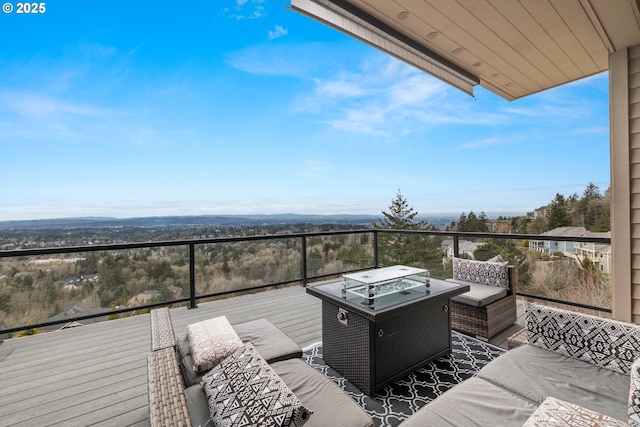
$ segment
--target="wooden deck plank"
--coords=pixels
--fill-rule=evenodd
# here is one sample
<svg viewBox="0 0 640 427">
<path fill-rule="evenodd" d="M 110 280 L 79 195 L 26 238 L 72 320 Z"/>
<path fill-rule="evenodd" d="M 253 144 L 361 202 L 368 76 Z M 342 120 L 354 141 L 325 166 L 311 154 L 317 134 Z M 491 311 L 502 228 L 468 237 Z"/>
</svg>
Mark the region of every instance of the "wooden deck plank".
<svg viewBox="0 0 640 427">
<path fill-rule="evenodd" d="M 140 369 L 138 374 L 129 378 L 122 377 L 116 382 L 105 382 L 98 380 L 93 383 L 93 388 L 78 388 L 74 387 L 70 393 L 56 393 L 45 395 L 41 395 L 36 398 L 29 399 L 30 405 L 17 411 L 13 411 L 11 415 L 3 416 L 3 422 L 19 424 L 23 422 L 37 423 L 37 425 L 54 424 L 71 420 L 76 423 L 82 419 L 84 425 L 88 425 L 94 413 L 106 406 L 114 407 L 114 414 L 121 411 L 120 404 L 124 401 L 141 394 L 146 397 L 146 370 Z M 46 417 L 46 423 L 32 418 L 33 407 L 37 407 L 42 414 L 40 417 Z M 145 406 L 149 403 L 147 399 Z"/>
<path fill-rule="evenodd" d="M 17 423 L 7 424 L 18 427 L 28 427 L 36 425 L 85 426 L 97 423 L 97 422 L 127 413 L 136 408 L 140 408 L 148 406 L 147 388 L 146 383 L 136 385 L 128 384 L 123 388 L 112 388 L 109 392 L 99 396 L 92 396 L 92 400 L 88 402 L 81 402 L 47 413 L 42 413 L 36 416 Z"/>
<path fill-rule="evenodd" d="M 134 409 L 126 413 L 106 419 L 90 425 L 87 427 L 148 427 L 150 426 L 148 406 L 148 402 L 146 402 L 145 407 Z"/>
<path fill-rule="evenodd" d="M 41 378 L 39 381 L 20 383 L 10 386 L 8 392 L 4 393 L 0 400 L 5 401 L 11 398 L 12 402 L 0 406 L 0 419 L 8 414 L 22 410 L 28 410 L 34 405 L 39 405 L 53 401 L 72 394 L 87 393 L 106 385 L 116 384 L 123 381 L 123 379 L 139 376 L 142 371 L 146 377 L 146 357 L 142 358 L 138 355 L 127 359 L 122 359 L 121 365 L 105 367 L 97 364 L 94 369 L 80 372 L 63 372 L 55 376 L 47 376 L 47 382 L 43 384 Z M 69 389 L 68 393 L 59 394 L 63 387 Z"/>
<path fill-rule="evenodd" d="M 10 382 L 24 382 L 28 381 L 35 375 L 39 374 L 38 365 L 54 366 L 63 372 L 68 369 L 77 370 L 81 370 L 113 359 L 110 353 L 117 353 L 124 357 L 128 356 L 131 352 L 135 353 L 139 353 L 139 349 L 143 346 L 149 346 L 148 341 L 142 337 L 131 337 L 109 345 L 110 344 L 102 342 L 93 342 L 93 340 L 85 340 L 87 347 L 77 351 L 71 349 L 67 351 L 41 358 L 25 357 L 19 358 L 14 363 L 6 365 L 11 370 L 0 369 L 0 374 L 3 378 L 0 384 L 5 381 Z M 20 357 L 19 353 L 16 357 Z"/>
<path fill-rule="evenodd" d="M 147 427 L 149 423 L 146 367 L 147 355 L 150 350 L 150 315 L 144 314 L 136 316 L 26 337 L 6 340 L 0 344 L 0 426 L 58 425 L 63 426 L 128 426 Z M 188 324 L 225 314 L 232 324 L 265 318 L 280 328 L 302 347 L 322 340 L 321 300 L 307 294 L 305 289 L 299 286 L 291 287 L 198 304 L 197 309 L 173 308 L 171 312 L 175 333 L 181 335 Z"/>
<path fill-rule="evenodd" d="M 146 358 L 150 348 L 150 323 L 149 314 L 137 316 L 4 341 L 0 346 L 0 418 L 0 425 L 54 425 L 149 426 L 146 367 Z M 298 286 L 199 304 L 197 309 L 190 310 L 184 307 L 172 309 L 174 329 L 183 331 L 187 324 L 221 315 L 227 315 L 233 324 L 265 317 L 291 334 L 292 338 L 303 336 L 305 340 L 320 340 L 320 303 Z"/>
<path fill-rule="evenodd" d="M 222 315 L 225 315 L 232 324 L 241 323 L 261 318 L 265 318 L 281 329 L 295 341 L 303 347 L 318 340 L 321 335 L 321 303 L 318 299 L 307 294 L 305 289 L 299 286 L 295 286 L 287 288 L 205 303 L 199 305 L 198 309 L 189 310 L 185 307 L 172 310 L 172 318 L 176 335 L 183 334 L 187 324 Z"/>
</svg>

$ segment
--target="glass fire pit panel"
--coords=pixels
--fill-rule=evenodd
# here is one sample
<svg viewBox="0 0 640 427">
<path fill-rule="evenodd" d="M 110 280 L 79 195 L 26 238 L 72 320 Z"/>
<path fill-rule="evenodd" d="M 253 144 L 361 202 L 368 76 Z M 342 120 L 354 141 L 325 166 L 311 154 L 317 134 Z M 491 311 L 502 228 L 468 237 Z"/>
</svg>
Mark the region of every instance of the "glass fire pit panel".
<svg viewBox="0 0 640 427">
<path fill-rule="evenodd" d="M 429 279 L 430 275 L 428 270 L 411 267 L 401 266 L 394 266 L 363 272 L 343 275 L 343 292 L 359 296 L 369 300 L 396 293 L 405 292 L 413 288 L 429 286 Z"/>
</svg>

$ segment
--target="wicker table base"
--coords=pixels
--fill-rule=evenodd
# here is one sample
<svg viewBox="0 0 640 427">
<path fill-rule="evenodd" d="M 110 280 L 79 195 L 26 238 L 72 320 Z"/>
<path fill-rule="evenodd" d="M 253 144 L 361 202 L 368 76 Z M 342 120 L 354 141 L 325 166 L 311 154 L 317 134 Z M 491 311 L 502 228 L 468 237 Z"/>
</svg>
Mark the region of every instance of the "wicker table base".
<svg viewBox="0 0 640 427">
<path fill-rule="evenodd" d="M 337 318 L 339 307 L 323 300 L 323 355 L 325 362 L 346 377 L 365 394 L 372 395 L 390 383 L 404 376 L 434 359 L 449 353 L 451 348 L 451 332 L 448 311 L 447 298 L 416 304 L 406 308 L 395 316 L 385 319 L 367 320 L 353 312 L 349 313 L 348 325 L 341 324 Z"/>
<path fill-rule="evenodd" d="M 400 302 L 373 308 L 366 301 L 350 300 L 342 296 L 340 282 L 308 287 L 307 292 L 322 299 L 323 321 L 323 357 L 325 362 L 349 380 L 365 394 L 372 395 L 386 386 L 435 359 L 451 351 L 451 323 L 449 305 L 451 297 L 467 291 L 468 286 L 432 278 L 430 290 L 412 299 L 405 299 Z"/>
</svg>

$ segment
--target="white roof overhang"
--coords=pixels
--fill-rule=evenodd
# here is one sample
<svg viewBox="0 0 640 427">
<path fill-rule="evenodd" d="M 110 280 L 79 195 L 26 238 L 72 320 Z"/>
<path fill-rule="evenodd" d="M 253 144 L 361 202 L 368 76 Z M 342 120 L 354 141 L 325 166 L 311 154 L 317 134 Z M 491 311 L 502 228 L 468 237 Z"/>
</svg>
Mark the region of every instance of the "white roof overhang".
<svg viewBox="0 0 640 427">
<path fill-rule="evenodd" d="M 356 15 L 328 0 L 292 0 L 291 7 L 295 10 L 373 46 L 432 75 L 473 96 L 473 87 L 479 83 L 478 78 L 459 67 L 395 31 L 383 23 L 368 15 L 360 13 Z"/>
<path fill-rule="evenodd" d="M 372 45 L 469 93 L 477 83 L 509 101 L 608 70 L 609 54 L 631 46 L 640 45 L 640 14 L 637 0 L 291 0 L 293 9 Z"/>
</svg>

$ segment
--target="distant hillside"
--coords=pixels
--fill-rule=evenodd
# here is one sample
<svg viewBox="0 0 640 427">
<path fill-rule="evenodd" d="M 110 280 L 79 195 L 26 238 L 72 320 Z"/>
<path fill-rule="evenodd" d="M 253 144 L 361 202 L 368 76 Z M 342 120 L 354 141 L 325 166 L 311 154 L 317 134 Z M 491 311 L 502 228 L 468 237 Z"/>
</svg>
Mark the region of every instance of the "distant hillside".
<svg viewBox="0 0 640 427">
<path fill-rule="evenodd" d="M 91 217 L 12 221 L 0 221 L 0 229 L 68 229 L 105 227 L 109 228 L 116 227 L 120 228 L 139 227 L 145 228 L 149 227 L 156 228 L 183 228 L 213 226 L 228 226 L 269 225 L 300 223 L 311 223 L 315 224 L 322 223 L 369 224 L 379 218 L 375 216 L 361 215 L 312 215 L 277 214 L 273 215 L 216 215 L 188 216 L 166 216 L 129 218 Z"/>
<path fill-rule="evenodd" d="M 16 221 L 0 221 L 0 230 L 17 230 L 21 229 L 38 230 L 63 229 L 105 228 L 192 228 L 216 226 L 246 226 L 300 224 L 341 224 L 369 226 L 373 223 L 380 220 L 380 216 L 372 215 L 315 215 L 293 214 L 258 214 L 256 215 L 211 215 L 189 216 L 168 216 L 129 218 L 93 217 L 66 218 Z M 455 218 L 449 217 L 427 217 L 423 218 L 440 228 L 447 225 Z"/>
</svg>

